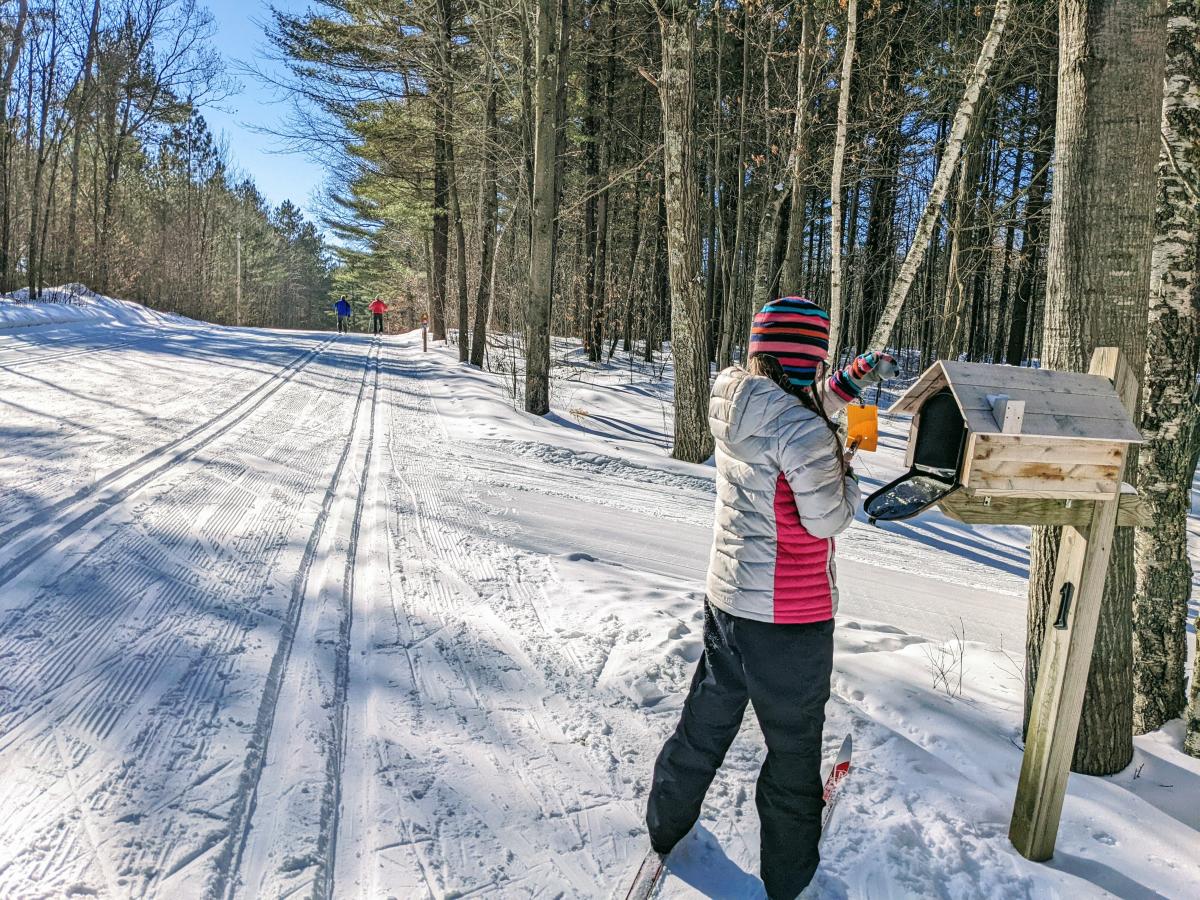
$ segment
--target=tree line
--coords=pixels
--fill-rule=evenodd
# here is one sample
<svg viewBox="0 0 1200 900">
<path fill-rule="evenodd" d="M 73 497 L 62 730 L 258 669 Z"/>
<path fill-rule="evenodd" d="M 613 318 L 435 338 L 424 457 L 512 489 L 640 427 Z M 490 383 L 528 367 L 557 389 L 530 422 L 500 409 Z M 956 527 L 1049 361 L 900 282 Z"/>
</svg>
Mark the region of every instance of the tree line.
<svg viewBox="0 0 1200 900">
<path fill-rule="evenodd" d="M 482 361 L 486 329 L 524 333 L 528 408 L 546 409 L 549 333 L 578 336 L 595 362 L 621 349 L 652 355 L 673 331 L 672 265 L 696 297 L 696 364 L 726 365 L 742 351 L 753 310 L 778 293 L 802 293 L 834 310 L 840 358 L 865 348 L 881 323 L 922 361 L 950 356 L 1018 362 L 1041 354 L 1048 189 L 1055 103 L 1056 7 L 1047 1 L 986 7 L 944 0 L 650 3 L 645 0 L 540 0 L 514 7 L 485 0 L 421 0 L 405 4 L 332 0 L 298 16 L 277 11 L 269 32 L 280 57 L 292 66 L 296 140 L 339 162 L 332 197 L 333 225 L 359 250 L 347 256 L 347 276 L 429 312 L 435 339 L 457 328 L 464 358 Z M 679 434 L 680 455 L 703 454 L 703 434 L 694 448 Z M 677 233 L 694 260 L 672 253 L 670 234 Z"/>
<path fill-rule="evenodd" d="M 227 151 L 213 137 L 198 108 L 206 101 L 220 99 L 232 88 L 213 44 L 212 17 L 193 0 L 9 0 L 0 19 L 0 249 L 0 291 L 26 287 L 35 298 L 45 286 L 73 282 L 159 308 L 214 322 L 291 327 L 325 327 L 333 267 L 320 233 L 291 202 L 272 208 L 249 180 L 231 173 Z"/>
<path fill-rule="evenodd" d="M 346 277 L 389 293 L 415 316 L 427 309 L 435 340 L 457 332 L 460 358 L 482 365 L 491 335 L 520 334 L 524 347 L 524 406 L 536 414 L 549 410 L 552 335 L 575 335 L 595 363 L 621 350 L 652 357 L 670 338 L 675 368 L 675 456 L 700 461 L 712 451 L 704 414 L 711 371 L 741 357 L 753 312 L 772 296 L 802 293 L 832 310 L 832 363 L 879 346 L 902 352 L 914 371 L 941 357 L 1084 370 L 1095 345 L 1118 344 L 1142 380 L 1141 427 L 1148 440 L 1129 473 L 1151 506 L 1157 526 L 1117 538 L 1075 762 L 1078 772 L 1116 772 L 1132 758 L 1132 736 L 1186 713 L 1186 608 L 1191 587 L 1185 528 L 1200 439 L 1196 377 L 1200 354 L 1200 86 L 1197 0 L 997 0 L 985 6 L 956 0 L 534 0 L 514 5 L 482 0 L 325 0 L 299 15 L 276 11 L 268 33 L 292 71 L 296 138 L 337 162 L 331 222 L 357 249 L 345 257 Z M 1032 697 L 1053 569 L 1055 534 L 1038 528 L 1033 537 L 1027 692 Z M 1200 697 L 1193 677 L 1186 747 L 1200 755 Z"/>
</svg>

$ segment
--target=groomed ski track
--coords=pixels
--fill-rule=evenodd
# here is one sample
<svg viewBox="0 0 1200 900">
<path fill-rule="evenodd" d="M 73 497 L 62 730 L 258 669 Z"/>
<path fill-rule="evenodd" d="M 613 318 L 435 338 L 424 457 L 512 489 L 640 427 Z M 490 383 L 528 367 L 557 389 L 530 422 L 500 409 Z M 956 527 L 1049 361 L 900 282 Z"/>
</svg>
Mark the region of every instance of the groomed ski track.
<svg viewBox="0 0 1200 900">
<path fill-rule="evenodd" d="M 32 352 L 0 363 L 0 384 L 14 428 L 49 418 L 57 400 L 82 417 L 113 394 L 122 413 L 97 424 L 62 416 L 72 441 L 99 446 L 112 467 L 80 475 L 74 455 L 47 441 L 41 473 L 0 505 L 0 659 L 10 660 L 0 698 L 0 763 L 9 775 L 10 816 L 0 823 L 0 896 L 14 896 L 335 897 L 591 894 L 619 872 L 602 872 L 587 844 L 599 838 L 622 860 L 637 851 L 637 811 L 621 761 L 646 730 L 633 707 L 614 717 L 592 700 L 598 661 L 548 641 L 540 610 L 556 576 L 542 557 L 506 547 L 478 506 L 468 457 L 449 440 L 425 383 L 433 364 L 388 341 L 355 336 L 246 333 L 218 347 L 169 330 L 50 354 Z M 55 366 L 66 358 L 77 375 L 64 381 Z M 154 405 L 170 404 L 172 435 Z M 188 382 L 207 364 L 202 392 Z M 151 448 L 139 442 L 149 431 L 163 439 Z"/>
</svg>

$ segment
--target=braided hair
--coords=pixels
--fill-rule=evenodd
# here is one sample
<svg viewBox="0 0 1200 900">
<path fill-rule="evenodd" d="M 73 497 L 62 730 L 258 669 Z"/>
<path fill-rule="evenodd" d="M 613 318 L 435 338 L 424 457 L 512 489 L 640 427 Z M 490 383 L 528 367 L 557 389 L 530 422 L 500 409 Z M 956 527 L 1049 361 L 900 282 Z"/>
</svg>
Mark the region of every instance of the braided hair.
<svg viewBox="0 0 1200 900">
<path fill-rule="evenodd" d="M 830 418 L 824 407 L 818 391 L 814 387 L 801 387 L 792 383 L 776 357 L 766 353 L 754 353 L 747 362 L 747 370 L 750 374 L 768 378 L 776 383 L 785 391 L 796 398 L 804 407 L 823 421 L 834 437 L 835 455 L 839 469 L 844 474 L 847 469 L 846 461 L 841 449 L 841 439 L 838 427 Z M 824 363 L 818 368 L 817 381 L 824 377 Z"/>
</svg>

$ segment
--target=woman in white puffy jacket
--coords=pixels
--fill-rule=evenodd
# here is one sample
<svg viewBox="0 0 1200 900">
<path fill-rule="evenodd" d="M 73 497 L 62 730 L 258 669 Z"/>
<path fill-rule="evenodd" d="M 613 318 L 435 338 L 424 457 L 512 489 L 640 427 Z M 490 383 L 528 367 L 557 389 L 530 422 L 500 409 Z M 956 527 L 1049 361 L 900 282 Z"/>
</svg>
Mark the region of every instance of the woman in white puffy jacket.
<svg viewBox="0 0 1200 900">
<path fill-rule="evenodd" d="M 716 443 L 717 497 L 713 544 L 707 576 L 704 646 L 678 726 L 656 760 L 646 819 L 653 849 L 666 856 L 697 821 L 705 794 L 739 728 L 748 702 L 752 701 L 769 750 L 757 783 L 756 801 L 760 822 L 760 870 L 769 897 L 793 900 L 812 878 L 818 865 L 822 791 L 820 773 L 824 708 L 829 696 L 837 593 L 833 538 L 852 522 L 860 491 L 826 411 L 854 399 L 866 385 L 896 373 L 894 359 L 870 352 L 826 380 L 821 391 L 813 385 L 828 350 L 829 316 L 806 298 L 788 297 L 768 303 L 754 318 L 747 369 L 732 367 L 718 374 L 709 405 L 709 421 Z"/>
</svg>

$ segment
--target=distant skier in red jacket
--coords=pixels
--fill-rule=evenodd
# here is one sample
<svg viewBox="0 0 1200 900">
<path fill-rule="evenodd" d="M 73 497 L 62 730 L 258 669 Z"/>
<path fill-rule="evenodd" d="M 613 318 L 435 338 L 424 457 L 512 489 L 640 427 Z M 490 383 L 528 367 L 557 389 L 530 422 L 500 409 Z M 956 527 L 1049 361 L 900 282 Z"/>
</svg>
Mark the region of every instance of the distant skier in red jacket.
<svg viewBox="0 0 1200 900">
<path fill-rule="evenodd" d="M 388 307 L 382 299 L 377 297 L 368 307 L 369 311 L 373 314 L 373 334 L 382 334 L 384 330 L 383 325 L 383 314 L 387 311 Z"/>
</svg>

